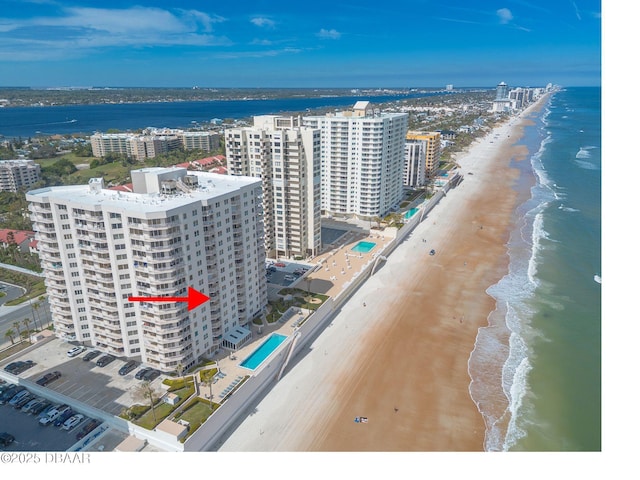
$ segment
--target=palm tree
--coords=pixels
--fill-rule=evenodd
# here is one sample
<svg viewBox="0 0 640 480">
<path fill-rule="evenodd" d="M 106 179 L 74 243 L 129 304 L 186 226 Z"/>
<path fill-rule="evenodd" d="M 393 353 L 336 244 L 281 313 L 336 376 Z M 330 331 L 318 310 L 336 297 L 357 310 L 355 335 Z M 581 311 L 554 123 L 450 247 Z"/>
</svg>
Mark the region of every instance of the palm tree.
<svg viewBox="0 0 640 480">
<path fill-rule="evenodd" d="M 21 336 L 20 323 L 19 321 L 15 321 L 14 323 L 13 321 L 13 326 L 16 330 L 17 332 L 17 336 L 20 340 Z"/>
<path fill-rule="evenodd" d="M 186 381 L 184 377 L 185 367 L 181 362 L 179 362 L 176 367 L 176 372 L 182 379 L 183 383 L 183 387 L 186 387 Z"/>
<path fill-rule="evenodd" d="M 209 387 L 209 391 L 210 407 L 212 411 L 213 409 L 213 399 L 212 386 L 214 382 L 214 375 L 205 375 L 202 380 L 203 384 Z"/>
<path fill-rule="evenodd" d="M 29 318 L 24 318 L 22 322 L 25 327 L 26 331 L 22 334 L 26 333 L 26 337 L 28 338 L 30 344 L 31 342 L 30 330 L 29 326 L 30 320 Z"/>
<path fill-rule="evenodd" d="M 10 338 L 12 344 L 13 346 L 14 342 L 15 331 L 11 329 L 8 329 L 5 333 L 5 337 Z"/>
<path fill-rule="evenodd" d="M 46 298 L 44 295 L 40 295 L 42 296 L 38 297 L 38 302 L 43 305 L 46 303 Z M 45 325 L 48 324 L 48 318 L 47 314 L 48 310 L 47 308 L 44 309 L 45 319 Z M 42 321 L 41 323 L 41 329 L 42 327 Z"/>
<path fill-rule="evenodd" d="M 39 322 L 42 329 L 42 322 L 40 317 L 39 310 L 41 304 L 40 301 L 34 301 L 36 302 L 31 302 L 32 313 L 32 317 L 34 315 L 34 311 L 38 318 Z M 34 317 L 34 324 L 35 322 L 35 315 Z"/>
<path fill-rule="evenodd" d="M 144 400 L 148 400 L 151 407 L 154 423 L 157 424 L 157 420 L 154 405 L 159 395 L 152 386 L 150 381 L 144 381 L 137 387 L 136 387 L 133 393 L 134 398 L 144 401 Z"/>
</svg>

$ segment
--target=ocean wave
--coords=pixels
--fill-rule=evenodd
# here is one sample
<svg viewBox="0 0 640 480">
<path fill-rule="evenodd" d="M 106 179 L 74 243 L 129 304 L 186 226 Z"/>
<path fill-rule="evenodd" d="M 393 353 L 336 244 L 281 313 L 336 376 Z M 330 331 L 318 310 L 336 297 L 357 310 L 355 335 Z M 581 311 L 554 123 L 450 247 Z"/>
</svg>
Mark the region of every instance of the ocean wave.
<svg viewBox="0 0 640 480">
<path fill-rule="evenodd" d="M 595 146 L 583 146 L 585 147 L 580 147 L 578 152 L 577 153 L 575 158 L 580 159 L 591 158 L 591 152 L 589 151 L 598 148 Z"/>
<path fill-rule="evenodd" d="M 602 283 L 602 280 L 600 275 L 595 274 L 594 277 L 594 281 L 600 284 Z"/>
<path fill-rule="evenodd" d="M 600 170 L 599 166 L 587 161 L 581 160 L 576 160 L 575 163 L 577 166 L 585 170 Z"/>
<path fill-rule="evenodd" d="M 575 208 L 569 207 L 567 207 L 563 204 L 562 204 L 557 208 L 560 209 L 560 210 L 572 213 L 576 212 L 580 212 L 580 210 Z"/>
</svg>

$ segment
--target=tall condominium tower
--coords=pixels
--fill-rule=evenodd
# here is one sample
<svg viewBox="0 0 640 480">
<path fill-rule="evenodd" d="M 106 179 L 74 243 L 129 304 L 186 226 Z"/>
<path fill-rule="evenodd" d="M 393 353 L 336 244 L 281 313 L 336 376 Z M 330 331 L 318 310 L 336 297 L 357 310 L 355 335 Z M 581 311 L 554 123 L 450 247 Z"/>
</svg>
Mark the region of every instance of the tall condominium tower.
<svg viewBox="0 0 640 480">
<path fill-rule="evenodd" d="M 188 368 L 196 363 L 199 357 L 210 355 L 220 348 L 235 349 L 250 339 L 249 321 L 262 313 L 267 303 L 262 216 L 262 188 L 258 179 L 187 171 L 183 168 L 149 168 L 132 171 L 133 193 L 105 189 L 102 178 L 91 179 L 89 185 L 50 187 L 28 192 L 27 197 L 36 236 L 56 334 L 88 343 L 100 350 L 117 356 L 138 357 L 147 364 L 163 371 L 173 371 L 179 363 Z M 129 302 L 129 297 L 186 296 L 189 286 L 207 295 L 209 301 L 189 312 L 185 302 Z"/>
<path fill-rule="evenodd" d="M 496 100 L 501 100 L 508 99 L 509 97 L 509 92 L 508 85 L 504 82 L 502 82 L 496 86 Z"/>
<path fill-rule="evenodd" d="M 320 197 L 320 130 L 301 126 L 301 118 L 265 115 L 254 117 L 254 127 L 234 128 L 225 131 L 227 166 L 231 175 L 242 175 L 262 178 L 263 189 L 265 236 L 265 248 L 269 257 L 306 257 L 317 254 L 321 244 L 320 216 L 321 212 Z"/>
<path fill-rule="evenodd" d="M 319 116 L 304 117 L 304 125 L 321 130 L 322 194 L 322 209 L 325 214 L 355 215 L 363 217 L 381 216 L 387 213 L 402 200 L 403 192 L 403 180 L 405 141 L 408 123 L 408 113 L 382 113 L 369 107 L 369 102 L 363 101 L 356 103 L 353 110 Z"/>
<path fill-rule="evenodd" d="M 412 186 L 423 185 L 427 179 L 432 178 L 437 174 L 440 160 L 441 150 L 441 132 L 407 132 L 405 152 L 406 157 L 405 170 L 405 185 Z M 424 178 L 419 170 L 424 167 Z M 424 162 L 422 157 L 424 154 Z"/>
<path fill-rule="evenodd" d="M 0 191 L 5 191 L 16 192 L 24 188 L 27 188 L 38 181 L 40 177 L 40 165 L 31 160 L 25 160 L 19 159 L 17 160 L 4 160 L 0 161 Z"/>
</svg>

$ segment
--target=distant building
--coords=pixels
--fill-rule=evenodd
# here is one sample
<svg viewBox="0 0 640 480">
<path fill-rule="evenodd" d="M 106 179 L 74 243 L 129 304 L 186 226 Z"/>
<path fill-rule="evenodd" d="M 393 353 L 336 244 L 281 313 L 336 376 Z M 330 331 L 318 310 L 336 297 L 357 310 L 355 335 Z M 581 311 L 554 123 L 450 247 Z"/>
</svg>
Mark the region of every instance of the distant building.
<svg viewBox="0 0 640 480">
<path fill-rule="evenodd" d="M 451 84 L 447 84 L 449 85 L 446 85 L 446 91 L 452 91 L 454 88 L 455 87 Z"/>
<path fill-rule="evenodd" d="M 366 218 L 385 215 L 401 202 L 403 195 L 403 174 L 405 162 L 405 139 L 408 126 L 408 113 L 383 113 L 371 107 L 368 101 L 358 101 L 352 110 L 328 114 L 324 116 L 308 116 L 303 119 L 305 125 L 321 131 L 322 197 L 322 211 L 328 215 L 354 215 Z"/>
<path fill-rule="evenodd" d="M 101 158 L 110 153 L 120 154 L 136 160 L 141 160 L 179 149 L 190 150 L 198 149 L 209 152 L 220 147 L 220 136 L 217 132 L 201 131 L 186 131 L 178 129 L 158 129 L 148 128 L 142 135 L 127 133 L 119 133 L 111 134 L 97 133 L 91 136 L 91 142 L 93 156 Z"/>
<path fill-rule="evenodd" d="M 147 365 L 165 372 L 174 371 L 179 363 L 187 369 L 197 364 L 201 357 L 210 356 L 223 347 L 233 351 L 249 341 L 251 320 L 262 314 L 267 303 L 262 214 L 262 191 L 260 179 L 224 176 L 178 168 L 147 168 L 131 171 L 133 192 L 105 188 L 102 178 L 91 179 L 88 185 L 51 187 L 30 191 L 26 195 L 36 235 L 56 336 L 85 342 L 100 351 L 121 357 L 138 358 Z M 189 311 L 185 302 L 130 302 L 129 297 L 187 296 L 189 286 L 210 297 L 203 305 Z"/>
<path fill-rule="evenodd" d="M 433 178 L 437 173 L 440 161 L 441 149 L 441 132 L 408 132 L 406 137 L 405 152 L 405 167 L 403 179 L 405 186 L 415 187 L 424 185 L 429 178 Z"/>
<path fill-rule="evenodd" d="M 35 183 L 40 179 L 40 165 L 31 160 L 18 160 L 4 160 L 0 161 L 0 191 L 16 192 L 29 187 Z"/>
</svg>

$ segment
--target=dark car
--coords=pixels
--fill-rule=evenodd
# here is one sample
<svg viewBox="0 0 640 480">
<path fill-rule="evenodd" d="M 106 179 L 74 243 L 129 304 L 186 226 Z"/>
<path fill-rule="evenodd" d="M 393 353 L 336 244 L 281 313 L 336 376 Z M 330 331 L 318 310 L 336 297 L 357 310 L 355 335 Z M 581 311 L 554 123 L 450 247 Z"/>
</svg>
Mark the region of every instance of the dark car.
<svg viewBox="0 0 640 480">
<path fill-rule="evenodd" d="M 29 411 L 29 413 L 38 416 L 44 411 L 52 406 L 51 402 L 43 401 L 33 406 Z"/>
<path fill-rule="evenodd" d="M 53 425 L 57 427 L 60 426 L 68 419 L 72 416 L 76 414 L 70 407 L 69 409 L 65 411 L 56 418 L 53 424 Z"/>
<path fill-rule="evenodd" d="M 32 360 L 28 360 L 26 361 L 20 361 L 14 362 L 6 366 L 4 370 L 15 375 L 22 373 L 36 364 Z"/>
<path fill-rule="evenodd" d="M 36 381 L 37 384 L 42 386 L 46 386 L 48 384 L 61 377 L 62 373 L 58 371 L 54 371 L 46 374 L 42 377 Z"/>
<path fill-rule="evenodd" d="M 431 249 L 429 253 L 431 256 L 435 255 L 436 251 L 433 249 L 432 250 Z"/>
<path fill-rule="evenodd" d="M 22 398 L 14 404 L 14 408 L 16 409 L 20 409 L 25 405 L 34 399 L 36 397 L 33 395 L 29 394 Z"/>
<path fill-rule="evenodd" d="M 100 352 L 93 350 L 95 351 L 91 351 L 84 355 L 85 356 L 81 359 L 84 361 L 88 361 L 92 360 L 100 355 Z"/>
<path fill-rule="evenodd" d="M 140 380 L 143 379 L 144 375 L 152 369 L 148 367 L 143 367 L 145 368 L 141 368 L 135 375 L 135 379 L 136 379 Z"/>
<path fill-rule="evenodd" d="M 144 381 L 148 381 L 151 382 L 156 378 L 162 373 L 159 371 L 154 369 L 150 369 L 149 371 L 144 374 L 142 378 Z"/>
<path fill-rule="evenodd" d="M 98 367 L 103 367 L 109 364 L 115 360 L 115 357 L 111 355 L 107 354 L 98 359 L 96 363 Z"/>
<path fill-rule="evenodd" d="M 14 436 L 6 432 L 2 432 L 4 433 L 0 433 L 0 446 L 4 446 L 5 447 L 9 445 L 14 442 L 15 439 Z"/>
<path fill-rule="evenodd" d="M 81 440 L 83 438 L 98 426 L 102 423 L 101 422 L 95 419 L 91 419 L 90 421 L 85 424 L 81 430 L 77 433 L 76 438 L 77 440 Z"/>
<path fill-rule="evenodd" d="M 23 388 L 16 385 L 14 385 L 9 388 L 4 390 L 0 396 L 0 405 L 5 403 L 7 402 L 23 389 Z"/>
<path fill-rule="evenodd" d="M 138 366 L 137 362 L 133 361 L 129 361 L 123 365 L 119 370 L 118 374 L 122 376 L 126 375 L 132 371 Z"/>
</svg>

